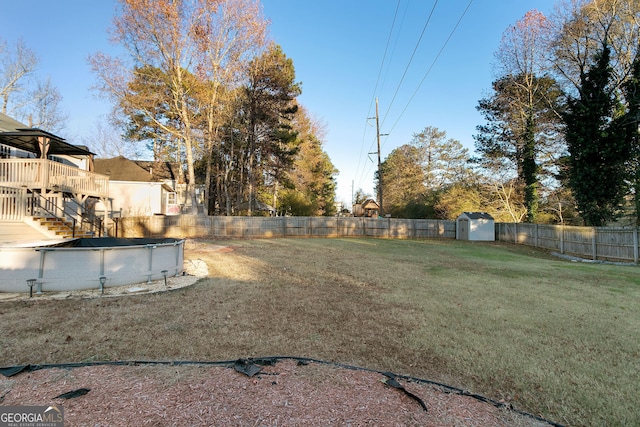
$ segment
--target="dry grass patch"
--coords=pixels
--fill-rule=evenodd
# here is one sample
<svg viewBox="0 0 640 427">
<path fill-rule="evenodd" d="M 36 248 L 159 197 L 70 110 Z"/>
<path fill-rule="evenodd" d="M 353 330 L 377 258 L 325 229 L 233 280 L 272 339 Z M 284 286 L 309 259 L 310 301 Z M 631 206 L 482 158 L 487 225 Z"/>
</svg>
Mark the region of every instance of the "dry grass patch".
<svg viewBox="0 0 640 427">
<path fill-rule="evenodd" d="M 210 251 L 208 242 L 197 242 L 189 247 L 189 256 L 205 260 L 211 276 L 191 287 L 161 294 L 130 296 L 111 299 L 7 302 L 0 304 L 1 365 L 92 360 L 226 360 L 244 357 L 291 355 L 328 360 L 435 380 L 513 403 L 517 408 L 570 425 L 632 425 L 640 423 L 640 411 L 634 401 L 640 382 L 640 344 L 636 338 L 640 329 L 640 284 L 637 267 L 577 264 L 551 258 L 545 253 L 522 247 L 450 241 L 402 241 L 363 239 L 274 239 L 270 240 L 224 241 L 233 251 Z"/>
</svg>

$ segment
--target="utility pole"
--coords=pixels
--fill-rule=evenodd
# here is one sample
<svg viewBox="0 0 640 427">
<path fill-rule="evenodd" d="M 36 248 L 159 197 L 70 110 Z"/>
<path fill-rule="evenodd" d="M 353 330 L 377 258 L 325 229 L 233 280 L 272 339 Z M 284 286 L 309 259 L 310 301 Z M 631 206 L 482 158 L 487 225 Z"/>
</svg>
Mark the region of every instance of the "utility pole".
<svg viewBox="0 0 640 427">
<path fill-rule="evenodd" d="M 378 170 L 378 188 L 379 210 L 379 216 L 384 216 L 383 209 L 383 180 L 381 166 L 381 157 L 380 140 L 379 117 L 378 103 L 378 99 L 376 96 L 376 119 L 377 141 L 377 148 Z"/>
<path fill-rule="evenodd" d="M 353 211 L 353 205 L 355 204 L 354 195 L 354 180 L 352 180 L 351 193 L 351 205 Z"/>
<path fill-rule="evenodd" d="M 379 116 L 378 99 L 376 96 L 376 117 L 375 115 L 376 123 L 377 145 L 378 176 L 378 196 L 379 212 L 379 216 L 383 216 L 383 192 L 382 188 L 383 184 L 383 180 L 381 166 L 381 160 L 380 137 L 383 135 L 389 135 L 387 134 L 380 134 L 379 121 Z M 373 152 L 368 154 L 374 154 Z"/>
</svg>

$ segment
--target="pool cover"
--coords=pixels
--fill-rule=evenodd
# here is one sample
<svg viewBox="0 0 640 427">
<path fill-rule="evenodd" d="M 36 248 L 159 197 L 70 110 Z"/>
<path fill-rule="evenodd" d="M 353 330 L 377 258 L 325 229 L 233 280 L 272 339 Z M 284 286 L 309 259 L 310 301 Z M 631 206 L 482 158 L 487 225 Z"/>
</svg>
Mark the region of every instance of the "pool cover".
<svg viewBox="0 0 640 427">
<path fill-rule="evenodd" d="M 179 242 L 179 239 L 169 238 L 120 238 L 105 237 L 101 238 L 80 238 L 59 243 L 52 245 L 48 245 L 51 247 L 106 247 L 129 246 L 140 246 L 173 243 Z"/>
</svg>

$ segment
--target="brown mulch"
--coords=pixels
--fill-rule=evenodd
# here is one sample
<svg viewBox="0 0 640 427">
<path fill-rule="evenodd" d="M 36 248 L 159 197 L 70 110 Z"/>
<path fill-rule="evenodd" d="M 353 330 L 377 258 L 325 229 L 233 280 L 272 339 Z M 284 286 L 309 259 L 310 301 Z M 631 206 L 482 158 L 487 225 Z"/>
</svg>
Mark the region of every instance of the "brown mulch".
<svg viewBox="0 0 640 427">
<path fill-rule="evenodd" d="M 542 426 L 546 424 L 534 419 L 471 397 L 455 393 L 437 385 L 398 378 L 400 385 L 426 403 L 427 412 L 418 402 L 399 389 L 385 384 L 386 375 L 370 371 L 349 369 L 321 363 L 298 363 L 294 360 L 285 359 L 272 366 L 263 366 L 260 374 L 250 377 L 230 367 L 200 364 L 190 365 L 153 364 L 121 366 L 98 365 L 65 369 L 55 368 L 24 372 L 9 378 L 0 377 L 0 405 L 40 406 L 49 405 L 63 408 L 65 426 L 295 426 L 299 425 L 348 426 Z M 71 399 L 55 398 L 61 394 L 82 388 L 91 390 L 87 393 Z"/>
</svg>

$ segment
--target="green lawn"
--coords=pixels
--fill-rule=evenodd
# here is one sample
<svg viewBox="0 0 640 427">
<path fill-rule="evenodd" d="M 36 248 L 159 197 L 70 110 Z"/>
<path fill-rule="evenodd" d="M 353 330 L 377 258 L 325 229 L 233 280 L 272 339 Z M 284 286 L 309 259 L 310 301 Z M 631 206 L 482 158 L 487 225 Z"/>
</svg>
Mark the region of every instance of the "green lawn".
<svg viewBox="0 0 640 427">
<path fill-rule="evenodd" d="M 208 261 L 211 277 L 190 288 L 162 294 L 123 297 L 116 299 L 13 302 L 0 303 L 0 365 L 97 360 L 162 359 L 218 360 L 257 356 L 290 355 L 320 358 L 439 381 L 512 404 L 517 408 L 568 425 L 640 425 L 637 397 L 640 390 L 640 271 L 639 267 L 578 263 L 557 259 L 527 247 L 489 243 L 475 243 L 444 240 L 414 241 L 363 239 L 269 239 L 214 242 L 234 247 L 234 252 L 213 252 L 201 247 L 189 255 Z"/>
</svg>

